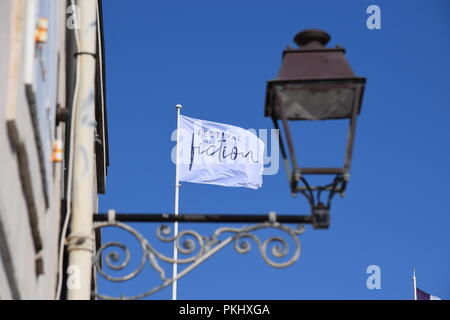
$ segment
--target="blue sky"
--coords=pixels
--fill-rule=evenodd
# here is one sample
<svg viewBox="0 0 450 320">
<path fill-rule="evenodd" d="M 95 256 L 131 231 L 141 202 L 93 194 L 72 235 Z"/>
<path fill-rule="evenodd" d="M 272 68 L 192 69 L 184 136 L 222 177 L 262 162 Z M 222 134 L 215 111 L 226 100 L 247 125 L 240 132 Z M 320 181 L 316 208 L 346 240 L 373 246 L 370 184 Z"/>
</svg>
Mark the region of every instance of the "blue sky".
<svg viewBox="0 0 450 320">
<path fill-rule="evenodd" d="M 179 281 L 179 299 L 412 299 L 412 267 L 416 266 L 418 287 L 442 298 L 450 299 L 450 216 L 447 201 L 450 188 L 450 118 L 448 76 L 450 72 L 450 3 L 446 1 L 189 1 L 118 1 L 106 0 L 104 6 L 110 161 L 106 195 L 100 198 L 100 212 L 112 207 L 119 212 L 173 212 L 175 166 L 169 156 L 174 143 L 169 139 L 176 124 L 175 104 L 184 104 L 183 113 L 192 117 L 250 128 L 272 128 L 271 121 L 263 116 L 266 81 L 275 77 L 281 62 L 281 53 L 298 31 L 309 28 L 322 28 L 332 35 L 330 46 L 339 44 L 347 49 L 347 56 L 356 74 L 368 79 L 357 131 L 351 176 L 346 199 L 336 198 L 331 208 L 332 221 L 330 230 L 314 230 L 308 225 L 302 239 L 302 254 L 298 262 L 286 269 L 273 269 L 264 263 L 255 247 L 246 255 L 239 254 L 230 246 Z M 278 175 L 265 176 L 262 189 L 256 190 L 184 183 L 181 190 L 180 213 L 266 213 L 271 210 L 287 214 L 304 214 L 310 212 L 306 200 L 290 196 L 284 170 L 281 166 Z M 156 273 L 148 268 L 138 280 L 118 286 L 100 280 L 100 292 L 112 295 L 141 293 L 157 283 Z M 373 3 L 381 7 L 381 30 L 368 30 L 366 8 Z M 368 265 L 378 265 L 381 269 L 381 290 L 369 290 L 366 286 Z M 333 134 L 332 127 L 320 129 L 319 136 L 311 135 L 297 139 L 298 148 Z M 310 148 L 309 159 L 327 159 L 329 148 Z M 187 225 L 180 228 L 193 228 L 208 236 L 217 225 Z M 106 231 L 103 239 L 130 241 L 117 231 Z M 154 241 L 154 225 L 135 226 Z M 171 293 L 168 288 L 150 298 L 169 300 Z M 154 243 L 170 254 L 171 248 Z"/>
</svg>

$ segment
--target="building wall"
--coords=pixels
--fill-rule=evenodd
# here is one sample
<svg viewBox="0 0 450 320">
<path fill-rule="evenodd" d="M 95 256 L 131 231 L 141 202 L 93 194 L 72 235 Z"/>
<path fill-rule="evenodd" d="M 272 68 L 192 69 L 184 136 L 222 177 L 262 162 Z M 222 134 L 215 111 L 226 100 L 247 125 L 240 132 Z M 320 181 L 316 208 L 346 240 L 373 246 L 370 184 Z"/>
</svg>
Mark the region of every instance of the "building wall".
<svg viewBox="0 0 450 320">
<path fill-rule="evenodd" d="M 66 45 L 66 1 L 58 0 L 0 0 L 0 42 L 2 46 L 0 50 L 0 299 L 55 299 L 57 284 L 60 234 L 61 230 L 61 203 L 65 197 L 68 162 L 52 162 L 52 145 L 55 140 L 62 140 L 64 148 L 68 129 L 63 121 L 57 125 L 56 116 L 58 108 L 69 108 L 72 103 L 65 98 L 71 96 L 74 88 L 73 77 L 75 59 L 67 58 L 74 53 L 66 51 L 72 48 Z M 34 34 L 37 21 L 41 17 L 48 18 L 48 40 L 41 44 L 36 44 Z M 96 202 L 97 194 L 91 195 Z M 66 154 L 65 159 L 71 158 Z"/>
</svg>

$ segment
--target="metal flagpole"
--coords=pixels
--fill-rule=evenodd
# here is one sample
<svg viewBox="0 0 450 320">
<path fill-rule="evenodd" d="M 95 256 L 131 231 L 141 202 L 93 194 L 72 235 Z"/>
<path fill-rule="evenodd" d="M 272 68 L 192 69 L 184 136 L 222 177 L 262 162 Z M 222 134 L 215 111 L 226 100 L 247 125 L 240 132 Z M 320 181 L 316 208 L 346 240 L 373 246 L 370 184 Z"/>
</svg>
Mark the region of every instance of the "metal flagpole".
<svg viewBox="0 0 450 320">
<path fill-rule="evenodd" d="M 416 286 L 416 282 L 415 267 L 413 269 L 413 278 L 414 294 L 414 300 L 417 300 L 417 293 Z"/>
<path fill-rule="evenodd" d="M 180 138 L 179 129 L 180 114 L 182 105 L 178 104 L 176 105 L 177 113 L 177 125 L 176 142 L 177 140 L 176 147 L 176 158 L 175 191 L 175 195 L 174 214 L 177 216 L 179 212 L 179 190 L 180 186 L 179 179 L 179 166 L 178 168 L 179 160 L 179 142 Z M 172 300 L 177 300 L 177 282 L 176 278 L 177 274 L 177 263 L 175 262 L 173 265 L 173 278 L 174 280 L 172 284 Z M 174 223 L 174 237 L 173 258 L 176 262 L 178 256 L 178 252 L 176 244 L 176 238 L 178 234 L 178 223 L 176 220 Z"/>
</svg>

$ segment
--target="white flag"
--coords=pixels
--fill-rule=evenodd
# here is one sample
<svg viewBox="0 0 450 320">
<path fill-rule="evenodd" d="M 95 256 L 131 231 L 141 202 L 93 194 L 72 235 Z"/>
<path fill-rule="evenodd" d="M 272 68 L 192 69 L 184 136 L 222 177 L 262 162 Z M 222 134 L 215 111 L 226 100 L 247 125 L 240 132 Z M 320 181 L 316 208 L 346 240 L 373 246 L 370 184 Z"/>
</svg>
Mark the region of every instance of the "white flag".
<svg viewBox="0 0 450 320">
<path fill-rule="evenodd" d="M 235 126 L 202 120 L 192 118 L 180 115 L 179 133 L 180 139 L 177 145 L 179 154 L 179 167 L 180 181 L 236 187 L 245 187 L 256 189 L 262 187 L 262 179 L 265 143 L 252 132 Z"/>
</svg>

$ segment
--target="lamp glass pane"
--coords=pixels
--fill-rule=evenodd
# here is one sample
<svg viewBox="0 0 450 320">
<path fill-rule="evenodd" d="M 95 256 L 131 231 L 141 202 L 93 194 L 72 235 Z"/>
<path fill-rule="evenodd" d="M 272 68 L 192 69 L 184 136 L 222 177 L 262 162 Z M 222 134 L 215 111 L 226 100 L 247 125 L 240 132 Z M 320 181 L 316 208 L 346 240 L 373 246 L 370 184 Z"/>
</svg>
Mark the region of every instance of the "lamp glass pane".
<svg viewBox="0 0 450 320">
<path fill-rule="evenodd" d="M 356 89 L 352 87 L 326 86 L 306 86 L 296 83 L 285 83 L 279 84 L 273 86 L 274 102 L 274 109 L 276 113 L 276 117 L 280 118 L 280 108 L 283 108 L 287 118 L 290 120 L 315 120 L 334 119 L 351 118 L 352 109 L 354 102 Z"/>
<path fill-rule="evenodd" d="M 338 120 L 330 120 L 326 121 L 299 121 L 289 122 L 289 127 L 293 140 L 297 161 L 300 168 L 342 168 L 344 164 L 345 155 L 349 126 L 349 120 L 340 121 Z"/>
</svg>

